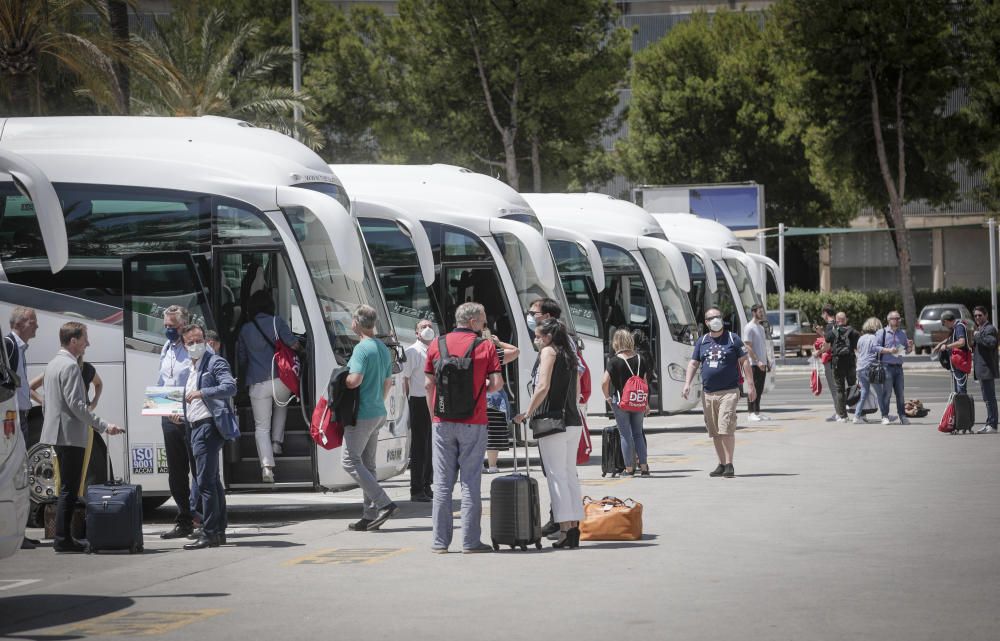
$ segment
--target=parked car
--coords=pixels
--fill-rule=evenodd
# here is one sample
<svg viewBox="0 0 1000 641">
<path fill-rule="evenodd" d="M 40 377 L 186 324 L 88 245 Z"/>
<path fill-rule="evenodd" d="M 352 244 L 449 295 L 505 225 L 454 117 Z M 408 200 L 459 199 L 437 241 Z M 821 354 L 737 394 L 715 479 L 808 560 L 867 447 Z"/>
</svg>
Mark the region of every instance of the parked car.
<svg viewBox="0 0 1000 641">
<path fill-rule="evenodd" d="M 19 549 L 23 539 L 28 514 L 29 498 L 25 445 L 19 423 L 19 418 L 15 409 L 15 400 L 12 398 L 0 403 L 0 419 L 2 423 L 0 434 L 0 560 L 13 554 Z"/>
<path fill-rule="evenodd" d="M 947 332 L 940 319 L 941 315 L 946 311 L 950 311 L 969 328 L 973 327 L 972 315 L 966 306 L 959 304 L 940 303 L 925 306 L 920 312 L 913 339 L 915 351 L 919 353 L 924 352 L 929 353 L 934 344 L 947 337 Z"/>
<path fill-rule="evenodd" d="M 785 310 L 784 317 L 785 347 L 787 351 L 795 352 L 797 356 L 806 356 L 811 354 L 813 350 L 813 345 L 818 335 L 814 332 L 808 319 L 803 318 L 799 310 Z M 776 354 L 780 354 L 781 336 L 781 325 L 779 321 L 779 311 L 769 311 L 766 316 L 771 329 L 772 344 Z"/>
</svg>

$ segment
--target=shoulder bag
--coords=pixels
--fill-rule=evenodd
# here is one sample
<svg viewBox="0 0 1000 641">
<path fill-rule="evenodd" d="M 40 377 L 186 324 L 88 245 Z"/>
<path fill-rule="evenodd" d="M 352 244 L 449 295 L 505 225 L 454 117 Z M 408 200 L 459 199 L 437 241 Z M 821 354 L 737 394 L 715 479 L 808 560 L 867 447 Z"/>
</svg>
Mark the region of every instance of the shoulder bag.
<svg viewBox="0 0 1000 641">
<path fill-rule="evenodd" d="M 868 366 L 867 371 L 869 382 L 880 385 L 884 383 L 886 378 L 886 373 L 884 365 L 882 362 L 882 355 L 879 351 L 876 361 Z M 885 339 L 886 333 L 883 328 L 883 334 L 881 347 L 885 347 Z"/>
</svg>

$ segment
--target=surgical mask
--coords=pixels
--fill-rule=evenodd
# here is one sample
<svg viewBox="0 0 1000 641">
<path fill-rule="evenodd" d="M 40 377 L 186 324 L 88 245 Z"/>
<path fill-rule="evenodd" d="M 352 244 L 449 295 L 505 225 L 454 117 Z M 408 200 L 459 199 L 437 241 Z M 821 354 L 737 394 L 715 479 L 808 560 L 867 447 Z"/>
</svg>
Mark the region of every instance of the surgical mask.
<svg viewBox="0 0 1000 641">
<path fill-rule="evenodd" d="M 425 326 L 420 332 L 419 337 L 425 341 L 430 341 L 434 338 L 435 334 L 434 329 L 429 326 Z"/>
<path fill-rule="evenodd" d="M 172 327 L 165 327 L 165 335 L 167 339 L 171 342 L 177 341 L 180 337 L 180 333 L 178 328 Z"/>
<path fill-rule="evenodd" d="M 526 318 L 527 324 L 529 331 L 533 333 L 537 325 L 534 314 L 529 312 Z"/>
<path fill-rule="evenodd" d="M 707 322 L 708 328 L 713 332 L 717 332 L 722 330 L 724 325 L 722 318 L 713 318 Z"/>
<path fill-rule="evenodd" d="M 188 354 L 192 360 L 199 360 L 203 357 L 206 352 L 207 348 L 207 343 L 196 343 L 186 347 Z"/>
</svg>

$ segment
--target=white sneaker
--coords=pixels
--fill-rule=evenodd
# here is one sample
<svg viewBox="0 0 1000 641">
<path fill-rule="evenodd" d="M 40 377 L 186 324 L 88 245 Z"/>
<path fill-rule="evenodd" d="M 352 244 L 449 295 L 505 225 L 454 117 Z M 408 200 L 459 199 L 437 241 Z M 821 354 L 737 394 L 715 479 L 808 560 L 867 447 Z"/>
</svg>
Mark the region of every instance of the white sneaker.
<svg viewBox="0 0 1000 641">
<path fill-rule="evenodd" d="M 758 419 L 762 421 L 768 421 L 772 420 L 770 416 L 765 415 L 761 414 L 758 414 Z"/>
<path fill-rule="evenodd" d="M 274 455 L 281 455 L 283 451 L 282 444 L 281 442 L 272 442 L 272 450 Z"/>
<path fill-rule="evenodd" d="M 909 425 L 910 421 L 908 417 L 904 416 L 900 417 L 899 421 L 901 425 Z"/>
<path fill-rule="evenodd" d="M 486 471 L 487 474 L 497 474 L 499 471 L 498 467 L 488 467 Z"/>
<path fill-rule="evenodd" d="M 839 420 L 841 418 L 836 414 L 835 414 L 833 415 L 832 415 L 826 419 L 825 418 L 826 422 L 843 422 Z"/>
<path fill-rule="evenodd" d="M 274 479 L 273 468 L 265 465 L 262 469 L 262 482 L 272 484 L 274 483 Z"/>
<path fill-rule="evenodd" d="M 881 420 L 881 424 L 884 425 L 890 425 L 892 422 L 891 418 L 887 416 L 888 417 L 883 417 Z"/>
<path fill-rule="evenodd" d="M 748 420 L 752 422 L 758 422 L 762 420 L 762 419 L 760 415 L 752 413 L 748 415 Z"/>
<path fill-rule="evenodd" d="M 849 420 L 848 419 L 844 417 L 837 416 L 835 420 L 835 422 L 840 423 L 845 423 Z"/>
<path fill-rule="evenodd" d="M 997 429 L 993 428 L 988 425 L 984 425 L 975 432 L 977 433 L 983 434 L 988 433 L 992 433 L 997 431 Z"/>
<path fill-rule="evenodd" d="M 852 420 L 853 424 L 861 424 L 868 423 L 867 419 L 863 416 L 856 416 L 858 415 L 854 416 Z"/>
</svg>

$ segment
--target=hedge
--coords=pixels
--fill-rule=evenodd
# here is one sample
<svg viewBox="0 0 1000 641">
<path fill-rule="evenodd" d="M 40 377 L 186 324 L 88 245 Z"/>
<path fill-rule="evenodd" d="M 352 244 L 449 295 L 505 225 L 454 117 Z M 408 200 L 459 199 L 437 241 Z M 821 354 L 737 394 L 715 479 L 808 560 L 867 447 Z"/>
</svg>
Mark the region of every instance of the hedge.
<svg viewBox="0 0 1000 641">
<path fill-rule="evenodd" d="M 804 318 L 816 323 L 820 321 L 822 307 L 826 304 L 831 304 L 839 311 L 844 311 L 853 325 L 860 326 L 864 320 L 872 316 L 884 320 L 891 310 L 903 311 L 902 298 L 900 292 L 893 290 L 875 290 L 864 292 L 845 290 L 839 290 L 828 293 L 793 289 L 785 294 L 785 308 L 801 310 Z M 982 305 L 989 309 L 991 302 L 989 288 L 952 288 L 935 291 L 929 290 L 916 290 L 915 295 L 917 313 L 927 304 L 944 303 L 964 304 L 971 312 L 976 305 Z M 773 311 L 778 309 L 778 294 L 768 294 L 768 309 Z"/>
</svg>

